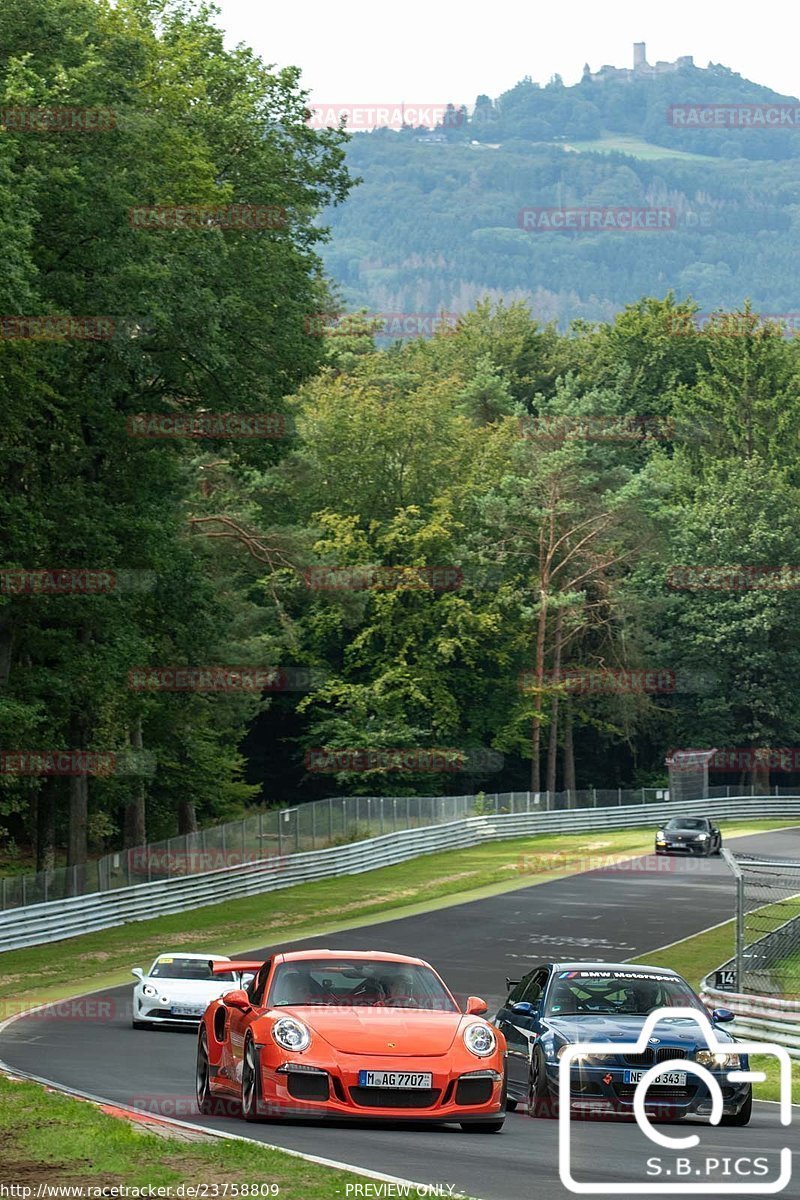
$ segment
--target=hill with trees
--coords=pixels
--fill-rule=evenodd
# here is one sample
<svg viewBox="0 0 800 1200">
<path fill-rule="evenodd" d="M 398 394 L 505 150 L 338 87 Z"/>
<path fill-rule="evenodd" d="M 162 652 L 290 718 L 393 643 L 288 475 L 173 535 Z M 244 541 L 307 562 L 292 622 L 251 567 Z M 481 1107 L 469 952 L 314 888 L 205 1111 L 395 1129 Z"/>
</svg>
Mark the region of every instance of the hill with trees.
<svg viewBox="0 0 800 1200">
<path fill-rule="evenodd" d="M 479 95 L 471 114 L 453 105 L 435 135 L 413 127 L 353 133 L 347 152 L 348 165 L 362 181 L 342 207 L 330 215 L 333 238 L 324 258 L 348 308 L 363 306 L 374 312 L 464 312 L 483 297 L 525 300 L 539 319 L 558 321 L 562 329 L 573 319 L 606 320 L 637 295 L 659 295 L 671 288 L 679 299 L 692 295 L 703 312 L 740 306 L 747 298 L 763 313 L 796 313 L 800 308 L 800 290 L 792 264 L 800 249 L 800 102 L 748 81 L 724 67 L 684 65 L 660 76 L 620 72 L 565 87 L 558 77 L 543 87 L 526 78 L 494 101 Z M 665 208 L 675 214 L 672 227 L 657 231 L 532 231 L 520 228 L 519 213 L 525 207 L 628 207 Z M 795 119 L 791 127 L 686 127 L 674 124 L 669 111 L 672 106 L 740 105 L 752 110 L 779 105 Z"/>
</svg>

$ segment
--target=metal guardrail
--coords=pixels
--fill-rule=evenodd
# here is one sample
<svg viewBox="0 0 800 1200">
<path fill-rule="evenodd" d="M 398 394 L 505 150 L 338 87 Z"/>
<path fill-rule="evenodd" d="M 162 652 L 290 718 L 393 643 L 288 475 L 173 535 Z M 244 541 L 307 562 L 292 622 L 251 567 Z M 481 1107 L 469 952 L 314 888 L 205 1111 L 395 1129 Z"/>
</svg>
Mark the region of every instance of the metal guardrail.
<svg viewBox="0 0 800 1200">
<path fill-rule="evenodd" d="M 539 812 L 477 815 L 419 829 L 401 831 L 325 849 L 265 859 L 180 878 L 159 881 L 0 912 L 0 952 L 70 938 L 80 934 L 293 886 L 303 882 L 364 872 L 431 853 L 475 845 L 485 841 L 510 839 L 539 834 L 628 828 L 654 824 L 652 805 L 637 805 Z M 758 796 L 658 804 L 658 819 L 687 814 L 717 817 L 762 817 L 800 818 L 800 796 L 786 798 Z"/>
<path fill-rule="evenodd" d="M 704 980 L 701 986 L 701 999 L 711 1007 L 726 1007 L 737 1014 L 731 1028 L 732 1035 L 747 1040 L 771 1042 L 786 1048 L 791 1057 L 800 1060 L 800 1001 L 781 1000 L 776 998 L 724 991 L 713 988 Z"/>
<path fill-rule="evenodd" d="M 669 791 L 650 787 L 641 789 L 593 788 L 563 792 L 513 792 L 442 796 L 346 796 L 304 803 L 299 806 L 260 811 L 249 817 L 110 854 L 79 866 L 55 868 L 33 874 L 0 877 L 0 911 L 166 879 L 180 878 L 305 851 L 311 851 L 404 830 L 422 828 L 476 815 L 496 815 L 629 806 L 636 804 L 660 805 L 669 800 Z M 708 798 L 731 798 L 731 786 L 708 788 Z M 734 797 L 747 794 L 733 789 Z"/>
</svg>

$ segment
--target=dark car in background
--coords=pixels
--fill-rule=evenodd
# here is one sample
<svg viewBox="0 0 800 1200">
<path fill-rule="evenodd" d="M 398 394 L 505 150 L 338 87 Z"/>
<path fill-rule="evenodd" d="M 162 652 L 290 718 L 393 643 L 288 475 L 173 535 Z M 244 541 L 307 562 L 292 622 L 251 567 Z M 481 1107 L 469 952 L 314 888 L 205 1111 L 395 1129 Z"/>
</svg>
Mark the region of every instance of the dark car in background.
<svg viewBox="0 0 800 1200">
<path fill-rule="evenodd" d="M 751 1117 L 752 1089 L 750 1082 L 728 1078 L 729 1072 L 749 1071 L 747 1055 L 737 1051 L 735 1040 L 720 1025 L 734 1019 L 732 1011 L 718 1008 L 711 1014 L 688 983 L 673 970 L 645 965 L 592 962 L 550 963 L 537 966 L 519 981 L 508 980 L 511 991 L 493 1020 L 507 1042 L 507 1109 L 512 1110 L 522 1103 L 533 1117 L 557 1117 L 559 1108 L 559 1065 L 561 1056 L 572 1043 L 619 1043 L 617 1054 L 587 1055 L 575 1061 L 570 1073 L 570 1109 L 587 1117 L 632 1116 L 636 1087 L 649 1067 L 677 1060 L 691 1061 L 709 1069 L 722 1090 L 723 1105 L 722 1125 L 747 1126 Z M 706 1082 L 694 1072 L 676 1067 L 661 1074 L 648 1090 L 645 1105 L 647 1113 L 663 1120 L 710 1116 L 712 1098 Z M 696 1010 L 700 1019 L 710 1020 L 715 1044 L 709 1045 L 697 1020 L 683 1015 L 659 1018 L 645 1047 L 634 1049 L 650 1013 L 669 1008 Z"/>
<path fill-rule="evenodd" d="M 655 839 L 655 854 L 676 854 L 706 856 L 721 854 L 722 836 L 720 830 L 711 819 L 703 817 L 674 817 L 658 828 Z"/>
</svg>

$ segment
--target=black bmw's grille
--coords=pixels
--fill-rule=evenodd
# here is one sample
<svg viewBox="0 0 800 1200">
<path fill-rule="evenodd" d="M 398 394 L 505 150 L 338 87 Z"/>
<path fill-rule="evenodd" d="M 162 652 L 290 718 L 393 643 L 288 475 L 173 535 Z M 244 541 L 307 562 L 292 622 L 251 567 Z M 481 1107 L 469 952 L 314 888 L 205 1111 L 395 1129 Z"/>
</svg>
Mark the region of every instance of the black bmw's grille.
<svg viewBox="0 0 800 1200">
<path fill-rule="evenodd" d="M 435 1104 L 439 1096 L 439 1089 L 391 1089 L 375 1087 L 357 1087 L 350 1087 L 350 1095 L 354 1104 L 364 1107 L 376 1107 L 405 1109 L 428 1108 Z"/>
<path fill-rule="evenodd" d="M 664 1062 L 673 1059 L 685 1059 L 687 1056 L 686 1050 L 681 1048 L 663 1047 L 657 1048 L 656 1055 L 657 1062 Z"/>
<path fill-rule="evenodd" d="M 652 1049 L 648 1049 L 640 1053 L 633 1053 L 625 1055 L 624 1061 L 630 1066 L 637 1067 L 648 1067 L 654 1064 L 654 1053 Z"/>
<path fill-rule="evenodd" d="M 628 1066 L 642 1068 L 650 1067 L 657 1062 L 662 1062 L 677 1058 L 687 1058 L 686 1049 L 661 1046 L 656 1050 L 649 1048 L 640 1053 L 625 1054 L 624 1061 Z"/>
</svg>

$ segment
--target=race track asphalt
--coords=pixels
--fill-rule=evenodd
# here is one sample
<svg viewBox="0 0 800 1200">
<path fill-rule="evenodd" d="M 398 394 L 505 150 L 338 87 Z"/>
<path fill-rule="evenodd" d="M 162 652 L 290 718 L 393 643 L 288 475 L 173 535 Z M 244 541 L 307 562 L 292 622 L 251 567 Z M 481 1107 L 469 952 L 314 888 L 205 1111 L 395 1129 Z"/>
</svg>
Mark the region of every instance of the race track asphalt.
<svg viewBox="0 0 800 1200">
<path fill-rule="evenodd" d="M 455 1126 L 432 1129 L 272 1122 L 249 1127 L 232 1117 L 202 1118 L 195 1113 L 193 1096 L 195 1037 L 193 1031 L 133 1031 L 130 1026 L 130 986 L 94 995 L 91 1004 L 65 1012 L 44 1011 L 16 1021 L 0 1035 L 0 1060 L 10 1067 L 122 1105 L 131 1105 L 425 1184 L 440 1183 L 480 1200 L 565 1200 L 570 1194 L 560 1182 L 558 1168 L 558 1123 L 510 1113 L 500 1135 L 466 1135 Z M 270 943 L 270 950 L 298 945 L 350 949 L 380 949 L 418 955 L 434 963 L 460 1000 L 472 993 L 485 997 L 492 1013 L 505 994 L 505 976 L 517 977 L 536 962 L 561 959 L 628 960 L 732 917 L 734 885 L 722 861 L 646 858 L 541 884 L 493 897 L 324 937 Z M 610 1196 L 623 1194 L 616 1184 L 655 1183 L 654 1159 L 660 1157 L 661 1182 L 683 1181 L 675 1152 L 657 1148 L 630 1122 L 580 1122 L 573 1125 L 574 1174 L 582 1182 L 608 1182 Z M 712 1175 L 716 1182 L 738 1183 L 746 1197 L 759 1193 L 738 1170 L 749 1169 L 743 1155 L 765 1159 L 763 1182 L 776 1177 L 779 1146 L 799 1144 L 796 1127 L 780 1129 L 776 1105 L 756 1104 L 752 1123 L 744 1129 L 710 1127 L 701 1123 L 671 1127 L 672 1136 L 699 1133 L 703 1152 L 721 1162 Z M 800 857 L 799 827 L 735 840 L 736 850 Z M 779 1194 L 800 1200 L 800 1178 Z"/>
</svg>

